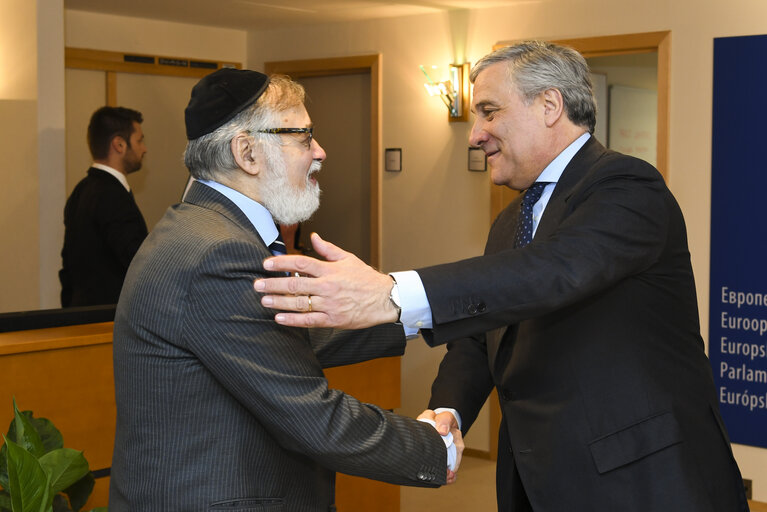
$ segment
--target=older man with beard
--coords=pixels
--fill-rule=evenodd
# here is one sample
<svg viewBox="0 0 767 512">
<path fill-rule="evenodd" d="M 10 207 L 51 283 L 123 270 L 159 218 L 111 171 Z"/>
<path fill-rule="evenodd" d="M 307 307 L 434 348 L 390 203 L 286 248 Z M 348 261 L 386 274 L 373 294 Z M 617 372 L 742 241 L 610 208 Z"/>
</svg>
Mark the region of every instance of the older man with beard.
<svg viewBox="0 0 767 512">
<path fill-rule="evenodd" d="M 222 69 L 202 79 L 194 88 L 186 113 L 188 143 L 184 160 L 195 180 L 182 203 L 171 207 L 141 247 L 128 272 L 115 319 L 114 348 L 117 425 L 111 480 L 110 511 L 300 510 L 305 511 L 334 511 L 334 471 L 405 485 L 438 486 L 454 478 L 449 455 L 460 456 L 461 442 L 457 429 L 452 447 L 429 424 L 396 415 L 329 388 L 321 368 L 403 353 L 406 339 L 401 325 L 390 324 L 365 331 L 318 331 L 278 326 L 250 286 L 254 278 L 273 275 L 263 269 L 260 261 L 280 248 L 276 223 L 291 224 L 307 219 L 319 206 L 319 187 L 314 177 L 326 155 L 312 135 L 312 123 L 303 104 L 303 88 L 286 77 L 271 77 L 249 70 Z"/>
</svg>

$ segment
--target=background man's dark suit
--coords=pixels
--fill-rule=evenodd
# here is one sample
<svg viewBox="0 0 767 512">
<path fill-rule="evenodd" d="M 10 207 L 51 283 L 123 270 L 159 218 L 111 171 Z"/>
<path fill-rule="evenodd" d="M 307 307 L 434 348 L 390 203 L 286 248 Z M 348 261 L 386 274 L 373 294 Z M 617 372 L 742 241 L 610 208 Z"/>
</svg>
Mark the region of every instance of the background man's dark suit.
<svg viewBox="0 0 767 512">
<path fill-rule="evenodd" d="M 430 486 L 446 483 L 446 446 L 432 426 L 385 411 L 327 387 L 322 368 L 404 353 L 405 340 L 402 326 L 386 325 L 367 331 L 323 332 L 278 326 L 273 320 L 273 312 L 263 308 L 251 284 L 256 277 L 267 275 L 260 264 L 270 253 L 244 214 L 224 196 L 203 184 L 193 183 L 183 203 L 169 209 L 138 252 L 127 275 L 115 320 L 114 357 L 118 416 L 109 510 L 150 512 L 227 510 L 332 511 L 335 470 L 398 484 Z"/>
<path fill-rule="evenodd" d="M 435 329 L 424 336 L 433 344 L 501 327 L 500 332 L 451 342 L 432 390 L 431 407 L 457 408 L 467 431 L 494 384 L 498 388 L 503 414 L 498 453 L 498 493 L 500 510 L 520 510 L 511 495 L 517 473 L 536 512 L 659 511 L 721 512 L 747 509 L 740 478 L 719 413 L 711 372 L 699 333 L 697 302 L 682 213 L 658 172 L 645 162 L 606 150 L 592 137 L 566 167 L 544 212 L 532 244 L 521 250 L 512 250 L 520 203 L 519 197 L 497 217 L 489 236 L 484 258 L 419 270 L 433 312 Z M 452 283 L 472 283 L 470 290 Z"/>
<path fill-rule="evenodd" d="M 59 274 L 62 286 L 61 299 L 62 307 L 96 305 L 117 303 L 125 275 L 132 258 L 147 235 L 147 227 L 133 197 L 117 179 L 105 171 L 95 168 L 90 168 L 86 177 L 78 183 L 67 201 L 64 212 L 65 238 L 62 254 L 63 267 Z"/>
</svg>

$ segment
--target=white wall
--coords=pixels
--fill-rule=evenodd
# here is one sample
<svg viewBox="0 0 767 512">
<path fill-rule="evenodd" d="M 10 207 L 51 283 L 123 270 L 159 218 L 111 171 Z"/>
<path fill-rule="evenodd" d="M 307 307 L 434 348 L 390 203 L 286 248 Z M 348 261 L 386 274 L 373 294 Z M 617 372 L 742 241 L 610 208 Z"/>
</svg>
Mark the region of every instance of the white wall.
<svg viewBox="0 0 767 512">
<path fill-rule="evenodd" d="M 60 285 L 58 274 L 61 264 L 60 254 L 64 239 L 63 211 L 66 197 L 62 193 L 65 182 L 65 132 L 64 77 L 64 15 L 63 0 L 38 0 L 38 60 L 38 107 L 37 130 L 39 189 L 39 307 L 45 309 L 60 308 Z"/>
<path fill-rule="evenodd" d="M 26 0 L 5 0 L 3 4 L 4 15 L 0 17 L 0 124 L 0 152 L 3 156 L 2 178 L 3 185 L 0 189 L 0 227 L 3 249 L 0 253 L 0 312 L 36 308 L 39 301 L 38 248 L 39 219 L 37 121 L 38 110 L 37 93 L 38 80 L 37 69 L 38 44 L 37 37 L 37 3 Z"/>
<path fill-rule="evenodd" d="M 248 36 L 248 64 L 260 70 L 264 61 L 341 56 L 381 52 L 383 56 L 383 147 L 403 147 L 403 173 L 384 176 L 383 201 L 383 266 L 386 271 L 429 264 L 481 253 L 489 222 L 487 176 L 466 172 L 466 142 L 469 124 L 447 124 L 443 105 L 424 94 L 418 65 L 455 61 L 454 48 L 460 53 L 464 40 L 467 60 L 474 62 L 500 41 L 536 38 L 556 39 L 671 30 L 670 161 L 668 180 L 686 216 L 694 269 L 696 273 L 703 334 L 707 338 L 708 324 L 712 76 L 713 38 L 718 37 L 767 33 L 767 4 L 760 0 L 735 0 L 725 3 L 708 0 L 646 0 L 574 0 L 567 2 L 541 0 L 508 7 L 365 22 L 313 26 L 269 32 L 251 32 Z M 428 395 L 428 368 L 434 368 L 438 352 L 410 347 L 403 363 L 403 410 L 412 414 Z M 754 479 L 754 498 L 767 502 L 767 450 L 735 445 L 734 450 L 745 478 Z"/>
</svg>

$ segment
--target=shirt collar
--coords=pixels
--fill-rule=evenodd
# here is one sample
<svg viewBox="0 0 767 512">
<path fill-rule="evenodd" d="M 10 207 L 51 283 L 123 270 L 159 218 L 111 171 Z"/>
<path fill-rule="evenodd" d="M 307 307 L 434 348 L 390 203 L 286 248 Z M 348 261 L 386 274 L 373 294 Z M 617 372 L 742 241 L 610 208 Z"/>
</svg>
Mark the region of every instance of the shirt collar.
<svg viewBox="0 0 767 512">
<path fill-rule="evenodd" d="M 566 167 L 575 155 L 582 147 L 590 137 L 590 133 L 586 132 L 579 137 L 567 147 L 545 168 L 536 181 L 545 182 L 557 183 Z"/>
<path fill-rule="evenodd" d="M 196 180 L 199 182 L 216 190 L 225 196 L 237 206 L 249 220 L 267 246 L 276 240 L 278 233 L 275 223 L 271 214 L 263 205 L 239 192 L 218 182 L 207 180 Z"/>
<path fill-rule="evenodd" d="M 124 174 L 111 167 L 104 164 L 96 163 L 92 163 L 91 167 L 99 169 L 104 171 L 110 174 L 120 181 L 120 183 L 124 186 L 126 190 L 130 192 L 130 187 L 126 177 Z"/>
</svg>

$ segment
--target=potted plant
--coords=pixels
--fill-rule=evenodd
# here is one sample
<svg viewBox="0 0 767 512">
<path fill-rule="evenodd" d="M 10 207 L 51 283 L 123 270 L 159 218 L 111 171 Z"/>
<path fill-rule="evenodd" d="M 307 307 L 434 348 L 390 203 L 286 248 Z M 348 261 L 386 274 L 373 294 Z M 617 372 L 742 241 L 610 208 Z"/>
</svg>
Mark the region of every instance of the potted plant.
<svg viewBox="0 0 767 512">
<path fill-rule="evenodd" d="M 86 503 L 94 487 L 94 478 L 81 451 L 63 447 L 63 438 L 59 430 L 47 418 L 35 418 L 31 411 L 19 411 L 14 398 L 14 417 L 7 433 L 3 438 L 4 443 L 0 452 L 0 512 L 79 512 Z M 105 512 L 107 508 L 97 508 L 90 512 Z"/>
</svg>

